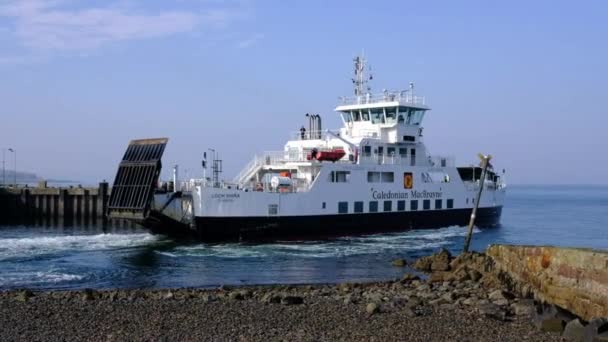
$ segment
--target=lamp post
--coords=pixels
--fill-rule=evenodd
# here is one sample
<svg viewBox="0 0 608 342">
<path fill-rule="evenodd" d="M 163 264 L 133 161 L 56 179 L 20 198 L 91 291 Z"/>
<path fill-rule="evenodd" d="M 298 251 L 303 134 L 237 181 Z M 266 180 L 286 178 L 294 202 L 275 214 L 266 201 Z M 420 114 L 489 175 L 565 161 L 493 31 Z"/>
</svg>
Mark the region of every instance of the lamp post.
<svg viewBox="0 0 608 342">
<path fill-rule="evenodd" d="M 17 188 L 17 153 L 15 149 L 11 148 L 9 148 L 8 151 L 13 153 L 14 155 L 14 187 Z"/>
<path fill-rule="evenodd" d="M 6 150 L 4 147 L 2 150 L 2 186 L 5 186 L 5 158 Z"/>
</svg>

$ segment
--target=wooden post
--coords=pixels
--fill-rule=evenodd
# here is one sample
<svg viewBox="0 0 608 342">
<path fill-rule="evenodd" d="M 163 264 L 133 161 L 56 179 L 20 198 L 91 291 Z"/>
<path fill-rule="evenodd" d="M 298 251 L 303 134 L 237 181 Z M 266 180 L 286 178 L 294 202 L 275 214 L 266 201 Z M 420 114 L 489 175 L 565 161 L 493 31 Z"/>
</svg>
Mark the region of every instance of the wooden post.
<svg viewBox="0 0 608 342">
<path fill-rule="evenodd" d="M 468 232 L 467 236 L 465 240 L 464 248 L 463 252 L 465 253 L 469 251 L 469 247 L 473 231 L 474 223 L 475 223 L 477 208 L 478 210 L 480 200 L 484 185 L 486 174 L 490 159 L 492 158 L 491 155 L 480 155 L 479 156 L 482 162 L 482 172 L 480 180 L 480 185 L 471 215 L 469 224 L 468 228 Z"/>
</svg>

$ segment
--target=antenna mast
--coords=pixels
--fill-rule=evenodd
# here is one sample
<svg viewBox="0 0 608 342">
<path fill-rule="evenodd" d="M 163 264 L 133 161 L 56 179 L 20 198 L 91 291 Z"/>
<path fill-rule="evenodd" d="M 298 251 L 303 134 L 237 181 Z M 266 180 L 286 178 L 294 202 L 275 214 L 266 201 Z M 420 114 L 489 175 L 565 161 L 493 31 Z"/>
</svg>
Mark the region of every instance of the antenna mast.
<svg viewBox="0 0 608 342">
<path fill-rule="evenodd" d="M 365 75 L 366 60 L 363 55 L 354 58 L 354 76 L 356 76 L 352 79 L 354 86 L 354 90 L 355 96 L 362 96 L 367 93 L 372 89 L 367 85 L 368 81 L 374 79 L 370 72 L 369 77 Z"/>
</svg>

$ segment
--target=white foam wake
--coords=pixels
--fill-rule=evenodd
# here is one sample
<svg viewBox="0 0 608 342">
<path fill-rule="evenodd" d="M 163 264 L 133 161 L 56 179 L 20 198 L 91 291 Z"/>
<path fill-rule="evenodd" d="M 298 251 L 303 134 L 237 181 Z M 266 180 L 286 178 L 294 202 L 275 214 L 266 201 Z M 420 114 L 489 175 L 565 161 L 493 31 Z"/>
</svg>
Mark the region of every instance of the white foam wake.
<svg viewBox="0 0 608 342">
<path fill-rule="evenodd" d="M 272 256 L 315 258 L 342 257 L 346 256 L 415 251 L 448 247 L 460 238 L 466 236 L 467 229 L 463 227 L 449 227 L 432 230 L 419 230 L 393 234 L 374 235 L 358 237 L 351 237 L 330 241 L 290 243 L 280 243 L 253 245 L 246 245 L 234 243 L 214 245 L 200 244 L 192 246 L 179 246 L 170 251 L 157 252 L 169 257 L 178 257 L 183 256 L 196 257 L 247 258 L 262 258 Z M 481 232 L 475 228 L 474 233 Z"/>
<path fill-rule="evenodd" d="M 0 238 L 0 260 L 4 260 L 17 257 L 29 257 L 39 255 L 57 253 L 70 250 L 87 251 L 122 248 L 143 245 L 156 241 L 159 237 L 146 233 L 139 234 L 113 234 L 79 235 L 47 236 L 20 238 Z"/>
<path fill-rule="evenodd" d="M 59 272 L 55 271 L 49 271 L 45 272 L 15 272 L 3 273 L 0 279 L 0 288 L 4 287 L 19 286 L 32 286 L 40 284 L 57 284 L 76 281 L 83 279 L 84 275 L 79 275 Z"/>
</svg>

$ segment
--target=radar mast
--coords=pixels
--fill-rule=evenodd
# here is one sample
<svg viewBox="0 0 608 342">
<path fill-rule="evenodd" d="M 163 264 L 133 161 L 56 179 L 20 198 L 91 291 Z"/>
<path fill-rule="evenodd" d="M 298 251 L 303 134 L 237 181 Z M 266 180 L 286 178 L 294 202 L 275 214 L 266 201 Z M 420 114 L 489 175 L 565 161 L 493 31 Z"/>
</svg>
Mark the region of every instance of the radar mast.
<svg viewBox="0 0 608 342">
<path fill-rule="evenodd" d="M 367 93 L 369 93 L 371 89 L 368 85 L 368 81 L 373 79 L 372 75 L 366 76 L 366 64 L 367 62 L 363 55 L 363 54 L 354 58 L 354 76 L 356 76 L 352 79 L 354 86 L 354 92 L 355 96 L 362 96 Z"/>
</svg>

